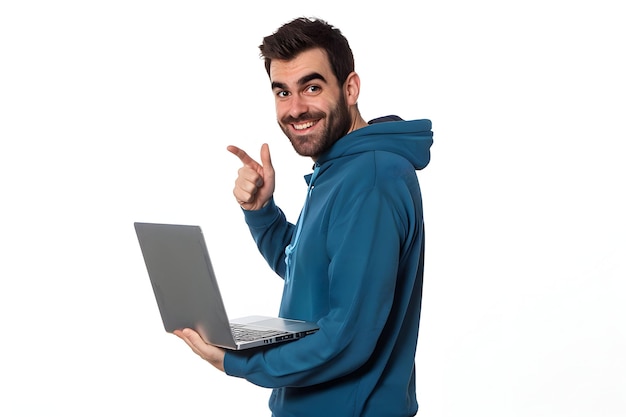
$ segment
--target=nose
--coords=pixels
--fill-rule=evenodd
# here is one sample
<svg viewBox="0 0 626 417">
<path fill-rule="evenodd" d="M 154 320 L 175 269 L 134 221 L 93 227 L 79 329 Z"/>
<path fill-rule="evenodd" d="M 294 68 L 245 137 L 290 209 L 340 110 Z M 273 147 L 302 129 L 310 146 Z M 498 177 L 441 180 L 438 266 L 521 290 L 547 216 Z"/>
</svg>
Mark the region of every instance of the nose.
<svg viewBox="0 0 626 417">
<path fill-rule="evenodd" d="M 303 114 L 307 113 L 308 109 L 308 105 L 306 99 L 298 95 L 294 94 L 289 101 L 289 110 L 288 112 L 291 117 L 296 118 L 300 117 Z"/>
</svg>

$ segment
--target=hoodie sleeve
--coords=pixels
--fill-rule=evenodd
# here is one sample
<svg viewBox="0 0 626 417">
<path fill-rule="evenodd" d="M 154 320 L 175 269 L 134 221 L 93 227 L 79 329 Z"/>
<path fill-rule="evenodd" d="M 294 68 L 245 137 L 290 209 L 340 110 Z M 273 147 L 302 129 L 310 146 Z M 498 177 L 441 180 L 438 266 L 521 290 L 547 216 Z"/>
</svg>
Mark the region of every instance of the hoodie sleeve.
<svg viewBox="0 0 626 417">
<path fill-rule="evenodd" d="M 288 222 L 284 214 L 276 205 L 272 197 L 264 208 L 254 211 L 249 211 L 243 210 L 246 222 L 255 241 L 260 252 L 270 266 L 280 277 L 284 278 L 285 274 L 284 250 L 289 243 L 294 229 L 294 225 Z"/>
<path fill-rule="evenodd" d="M 385 337 L 395 337 L 384 330 L 395 298 L 399 262 L 403 249 L 403 245 L 414 226 L 416 207 L 411 192 L 404 182 L 391 184 L 356 180 L 348 185 L 341 201 L 336 201 L 329 216 L 333 218 L 325 240 L 326 252 L 330 259 L 327 278 L 329 287 L 328 312 L 317 322 L 321 329 L 316 333 L 299 340 L 260 351 L 240 352 L 227 352 L 224 365 L 227 374 L 245 378 L 255 384 L 266 387 L 307 386 L 327 382 L 348 374 L 362 367 L 377 348 L 379 339 L 385 331 Z M 368 189 L 363 189 L 363 183 L 369 184 Z"/>
</svg>

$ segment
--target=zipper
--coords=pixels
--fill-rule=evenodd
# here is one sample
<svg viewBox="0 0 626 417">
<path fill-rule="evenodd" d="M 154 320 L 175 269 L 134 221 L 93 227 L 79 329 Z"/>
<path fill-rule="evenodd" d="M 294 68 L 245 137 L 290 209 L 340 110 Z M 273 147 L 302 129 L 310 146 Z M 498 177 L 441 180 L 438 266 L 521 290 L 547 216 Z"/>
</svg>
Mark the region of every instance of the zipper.
<svg viewBox="0 0 626 417">
<path fill-rule="evenodd" d="M 292 277 L 292 270 L 295 266 L 293 259 L 293 253 L 298 243 L 300 236 L 303 222 L 306 214 L 309 201 L 314 187 L 314 183 L 319 172 L 320 166 L 315 162 L 313 173 L 309 182 L 306 199 L 302 210 L 297 222 L 295 235 L 292 241 L 292 243 L 285 248 L 285 257 L 286 269 L 285 280 L 286 284 L 290 282 Z"/>
</svg>

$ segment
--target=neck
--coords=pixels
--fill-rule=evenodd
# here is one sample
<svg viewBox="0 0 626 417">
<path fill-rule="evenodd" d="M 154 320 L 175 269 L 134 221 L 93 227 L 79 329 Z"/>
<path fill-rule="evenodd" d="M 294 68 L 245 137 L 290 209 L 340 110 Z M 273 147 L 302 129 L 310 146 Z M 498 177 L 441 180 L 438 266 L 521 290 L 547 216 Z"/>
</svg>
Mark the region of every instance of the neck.
<svg viewBox="0 0 626 417">
<path fill-rule="evenodd" d="M 364 127 L 368 125 L 366 121 L 364 120 L 356 106 L 352 109 L 351 108 L 352 123 L 349 131 L 347 132 L 349 133 Z"/>
</svg>

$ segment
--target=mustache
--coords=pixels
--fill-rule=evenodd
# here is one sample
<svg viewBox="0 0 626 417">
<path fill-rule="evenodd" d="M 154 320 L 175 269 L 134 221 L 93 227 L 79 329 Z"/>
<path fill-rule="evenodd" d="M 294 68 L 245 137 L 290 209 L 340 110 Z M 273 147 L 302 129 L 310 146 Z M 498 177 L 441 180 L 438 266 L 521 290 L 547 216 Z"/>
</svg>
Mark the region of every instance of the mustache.
<svg viewBox="0 0 626 417">
<path fill-rule="evenodd" d="M 286 116 L 280 120 L 284 124 L 296 124 L 304 122 L 309 120 L 316 119 L 320 119 L 325 118 L 326 114 L 322 112 L 316 113 L 306 113 L 302 114 L 297 117 Z"/>
</svg>

